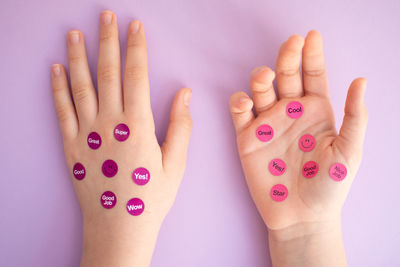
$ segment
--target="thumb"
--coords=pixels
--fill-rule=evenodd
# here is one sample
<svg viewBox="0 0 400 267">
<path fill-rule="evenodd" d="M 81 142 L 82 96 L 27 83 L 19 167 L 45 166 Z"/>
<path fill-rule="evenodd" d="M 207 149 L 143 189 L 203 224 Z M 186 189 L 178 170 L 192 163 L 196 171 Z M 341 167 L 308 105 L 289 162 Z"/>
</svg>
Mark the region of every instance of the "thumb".
<svg viewBox="0 0 400 267">
<path fill-rule="evenodd" d="M 355 155 L 361 157 L 363 143 L 368 119 L 367 111 L 364 102 L 364 94 L 366 86 L 366 80 L 363 78 L 358 78 L 353 81 L 349 88 L 345 108 L 345 113 L 341 129 L 338 136 L 335 141 L 335 144 L 346 159 L 351 159 Z"/>
<path fill-rule="evenodd" d="M 163 153 L 163 166 L 166 171 L 171 170 L 174 172 L 181 169 L 183 173 L 186 162 L 187 151 L 192 127 L 192 121 L 189 108 L 192 92 L 189 88 L 183 88 L 175 95 L 171 110 L 169 126 L 165 140 L 161 148 Z"/>
</svg>

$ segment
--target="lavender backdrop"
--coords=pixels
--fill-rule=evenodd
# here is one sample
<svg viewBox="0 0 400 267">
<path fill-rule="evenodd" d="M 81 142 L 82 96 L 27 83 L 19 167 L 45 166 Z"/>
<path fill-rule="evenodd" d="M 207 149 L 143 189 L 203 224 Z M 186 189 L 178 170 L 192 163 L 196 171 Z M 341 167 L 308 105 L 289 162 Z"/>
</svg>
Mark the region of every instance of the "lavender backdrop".
<svg viewBox="0 0 400 267">
<path fill-rule="evenodd" d="M 353 78 L 364 75 L 369 80 L 366 99 L 370 117 L 363 162 L 343 211 L 343 231 L 348 260 L 351 266 L 399 266 L 400 225 L 399 192 L 400 185 L 399 164 L 400 97 L 399 78 L 400 67 L 399 28 L 400 1 L 396 0 L 376 1 L 357 0 L 353 1 L 240 1 L 153 1 L 149 0 L 87 1 L 78 0 L 58 1 L 44 0 L 36 1 L 2 0 L 0 8 L 1 40 L 0 53 L 1 113 L 0 154 L 1 179 L 0 194 L 0 266 L 77 266 L 80 258 L 81 215 L 64 162 L 62 144 L 52 100 L 49 71 L 51 64 L 57 62 L 66 63 L 65 35 L 69 29 L 80 28 L 86 36 L 89 61 L 93 71 L 97 61 L 98 15 L 104 8 L 116 11 L 120 24 L 122 49 L 125 50 L 126 33 L 129 20 L 136 18 L 142 20 L 146 27 L 148 43 L 152 104 L 160 141 L 165 135 L 169 110 L 173 95 L 181 86 L 190 86 L 193 90 L 192 112 L 195 123 L 186 174 L 174 207 L 163 225 L 154 255 L 152 266 L 270 266 L 266 230 L 251 200 L 245 183 L 236 151 L 234 134 L 228 109 L 229 96 L 235 91 L 248 89 L 249 73 L 253 67 L 263 64 L 273 66 L 280 44 L 293 33 L 306 34 L 309 29 L 318 29 L 323 35 L 333 105 L 340 125 L 348 86 Z"/>
</svg>

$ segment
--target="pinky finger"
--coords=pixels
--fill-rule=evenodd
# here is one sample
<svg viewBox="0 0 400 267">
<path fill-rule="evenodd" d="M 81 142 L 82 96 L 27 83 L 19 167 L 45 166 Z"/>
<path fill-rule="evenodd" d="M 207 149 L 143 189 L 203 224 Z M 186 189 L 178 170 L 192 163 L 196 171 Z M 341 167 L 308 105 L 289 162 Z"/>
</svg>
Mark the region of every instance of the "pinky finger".
<svg viewBox="0 0 400 267">
<path fill-rule="evenodd" d="M 54 64 L 51 71 L 52 85 L 53 94 L 54 98 L 55 106 L 61 130 L 64 140 L 70 139 L 76 136 L 78 132 L 78 123 L 76 114 L 69 90 L 67 76 L 64 67 L 60 64 Z"/>
</svg>

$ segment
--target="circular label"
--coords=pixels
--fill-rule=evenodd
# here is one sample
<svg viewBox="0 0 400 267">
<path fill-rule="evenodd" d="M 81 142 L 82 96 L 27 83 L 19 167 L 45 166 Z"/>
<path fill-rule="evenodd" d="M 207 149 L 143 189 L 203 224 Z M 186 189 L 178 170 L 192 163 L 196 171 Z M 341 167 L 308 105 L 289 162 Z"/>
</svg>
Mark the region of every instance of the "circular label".
<svg viewBox="0 0 400 267">
<path fill-rule="evenodd" d="M 96 132 L 92 132 L 88 135 L 87 142 L 88 144 L 91 149 L 98 149 L 101 145 L 102 141 L 100 135 Z"/>
<path fill-rule="evenodd" d="M 114 136 L 117 141 L 122 142 L 128 139 L 130 133 L 129 128 L 126 124 L 120 123 L 122 124 L 118 124 L 114 129 Z"/>
<path fill-rule="evenodd" d="M 329 173 L 331 178 L 335 181 L 341 181 L 345 178 L 347 174 L 347 170 L 345 166 L 346 165 L 344 165 L 340 163 L 334 163 L 330 168 Z"/>
<path fill-rule="evenodd" d="M 256 135 L 259 140 L 263 142 L 267 142 L 271 140 L 273 137 L 274 133 L 272 127 L 268 125 L 264 124 L 264 125 L 259 126 L 256 131 Z"/>
<path fill-rule="evenodd" d="M 140 167 L 133 171 L 132 178 L 134 182 L 138 185 L 144 185 L 148 183 L 150 179 L 150 173 L 146 168 Z"/>
<path fill-rule="evenodd" d="M 316 141 L 314 137 L 312 135 L 308 134 L 305 135 L 304 135 L 299 139 L 299 143 L 298 144 L 300 149 L 305 152 L 309 152 L 313 150 L 316 145 Z"/>
<path fill-rule="evenodd" d="M 287 115 L 291 118 L 296 119 L 302 116 L 302 115 L 304 111 L 303 105 L 299 102 L 297 101 L 293 101 L 287 104 L 286 111 Z"/>
<path fill-rule="evenodd" d="M 288 189 L 282 184 L 277 184 L 273 186 L 270 191 L 270 195 L 273 200 L 279 202 L 284 201 L 288 196 Z"/>
<path fill-rule="evenodd" d="M 109 191 L 105 191 L 102 195 L 100 199 L 100 201 L 103 207 L 107 209 L 109 209 L 113 208 L 116 204 L 117 200 L 116 196 L 113 192 Z"/>
<path fill-rule="evenodd" d="M 317 163 L 313 161 L 309 161 L 305 163 L 302 169 L 303 176 L 307 178 L 313 178 L 318 172 L 319 168 Z"/>
<path fill-rule="evenodd" d="M 74 164 L 73 169 L 73 173 L 74 177 L 78 180 L 81 180 L 85 178 L 86 172 L 85 167 L 80 163 L 78 162 Z"/>
<path fill-rule="evenodd" d="M 110 159 L 105 161 L 104 162 L 102 166 L 102 171 L 105 176 L 110 178 L 116 175 L 118 171 L 118 167 L 115 161 L 114 161 Z"/>
<path fill-rule="evenodd" d="M 284 173 L 286 169 L 286 165 L 284 161 L 280 159 L 274 159 L 272 160 L 271 160 L 268 166 L 268 168 L 271 173 L 272 174 L 276 176 L 281 176 L 279 175 L 285 174 Z"/>
<path fill-rule="evenodd" d="M 144 204 L 142 200 L 138 198 L 131 198 L 127 203 L 126 208 L 129 214 L 134 215 L 132 216 L 137 216 L 141 214 L 144 210 Z"/>
</svg>

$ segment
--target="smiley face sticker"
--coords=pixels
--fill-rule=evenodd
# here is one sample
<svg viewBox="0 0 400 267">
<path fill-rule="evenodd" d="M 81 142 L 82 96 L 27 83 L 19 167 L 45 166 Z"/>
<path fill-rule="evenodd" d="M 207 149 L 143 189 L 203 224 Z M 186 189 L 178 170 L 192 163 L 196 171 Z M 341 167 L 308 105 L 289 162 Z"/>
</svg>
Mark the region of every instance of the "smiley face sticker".
<svg viewBox="0 0 400 267">
<path fill-rule="evenodd" d="M 102 171 L 105 176 L 109 178 L 113 177 L 117 174 L 118 170 L 118 166 L 117 166 L 116 162 L 110 159 L 105 161 L 104 162 L 102 166 Z"/>
<path fill-rule="evenodd" d="M 316 145 L 316 141 L 314 137 L 312 135 L 308 134 L 304 135 L 299 139 L 299 147 L 302 151 L 307 152 L 309 152 L 313 150 Z"/>
</svg>

